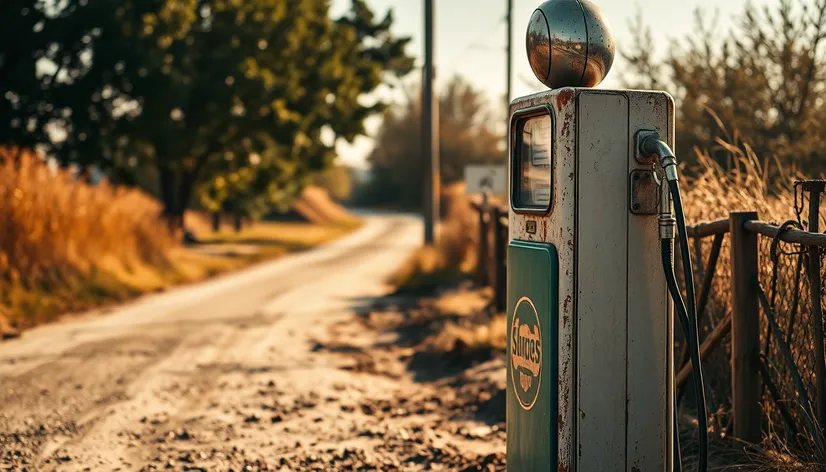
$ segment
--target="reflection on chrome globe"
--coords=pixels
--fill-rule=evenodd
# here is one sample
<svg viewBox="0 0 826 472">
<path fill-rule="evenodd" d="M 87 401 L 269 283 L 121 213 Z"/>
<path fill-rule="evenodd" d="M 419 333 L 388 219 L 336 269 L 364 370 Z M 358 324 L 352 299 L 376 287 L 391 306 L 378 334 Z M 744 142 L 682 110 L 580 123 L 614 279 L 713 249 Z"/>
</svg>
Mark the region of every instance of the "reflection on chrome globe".
<svg viewBox="0 0 826 472">
<path fill-rule="evenodd" d="M 594 87 L 603 81 L 612 66 L 615 52 L 615 44 L 611 30 L 598 7 L 589 0 L 548 0 L 541 4 L 533 14 L 528 27 L 526 45 L 529 62 L 534 73 L 541 82 L 552 89 L 569 86 L 574 87 Z"/>
</svg>

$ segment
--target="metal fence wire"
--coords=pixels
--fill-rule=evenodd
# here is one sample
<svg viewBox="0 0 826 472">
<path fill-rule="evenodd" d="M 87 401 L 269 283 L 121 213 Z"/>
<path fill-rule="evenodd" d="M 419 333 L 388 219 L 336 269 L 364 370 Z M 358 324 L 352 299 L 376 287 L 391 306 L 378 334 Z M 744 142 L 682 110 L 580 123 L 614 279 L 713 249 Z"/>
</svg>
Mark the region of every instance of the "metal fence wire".
<svg viewBox="0 0 826 472">
<path fill-rule="evenodd" d="M 719 235 L 722 239 L 717 263 L 713 266 L 709 266 L 709 258 L 713 249 L 715 237 L 692 239 L 694 259 L 692 263 L 695 268 L 695 286 L 701 288 L 698 296 L 702 296 L 703 280 L 709 271 L 713 271 L 711 281 L 706 295 L 707 300 L 701 312 L 698 312 L 698 320 L 701 339 L 708 339 L 715 329 L 731 317 L 731 304 L 730 289 L 731 285 L 730 250 L 730 238 Z M 731 389 L 730 346 L 728 342 L 722 342 L 719 347 L 708 354 L 704 363 L 704 375 L 706 386 L 707 406 L 711 415 L 709 425 L 713 430 L 724 431 L 729 425 L 729 412 L 731 408 Z M 678 351 L 684 351 L 684 340 L 681 330 L 674 330 L 678 341 Z M 680 395 L 691 388 L 678 390 Z M 687 362 L 687 358 L 682 355 L 683 363 Z M 687 403 L 694 405 L 693 401 Z M 682 357 L 677 355 L 677 360 Z"/>
<path fill-rule="evenodd" d="M 786 435 L 796 435 L 799 431 L 799 426 L 805 423 L 804 412 L 799 408 L 797 399 L 800 393 L 794 379 L 798 375 L 804 383 L 806 397 L 813 400 L 815 392 L 814 324 L 811 313 L 809 291 L 809 280 L 805 275 L 806 249 L 798 244 L 791 244 L 761 236 L 760 241 L 761 266 L 759 282 L 768 300 L 772 315 L 761 316 L 761 373 L 764 385 L 763 404 L 771 428 Z M 784 352 L 784 343 L 794 363 L 789 362 Z M 769 316 L 773 316 L 777 329 L 772 329 Z M 784 342 L 778 342 L 778 334 Z"/>
<path fill-rule="evenodd" d="M 807 181 L 815 184 L 800 183 L 795 205 L 796 218 L 781 224 L 758 223 L 764 228 L 758 234 L 758 274 L 753 286 L 754 295 L 759 298 L 759 369 L 761 382 L 762 416 L 761 426 L 764 434 L 781 437 L 803 449 L 826 448 L 823 433 L 826 423 L 822 419 L 826 413 L 826 367 L 823 363 L 824 335 L 821 304 L 826 292 L 823 282 L 826 271 L 824 240 L 818 230 L 821 226 L 819 204 L 824 185 L 823 181 Z M 708 405 L 711 416 L 710 427 L 721 432 L 731 432 L 733 376 L 730 328 L 732 321 L 732 289 L 731 240 L 724 229 L 692 239 L 693 264 L 696 269 L 695 284 L 699 287 L 700 331 L 705 344 L 711 344 L 711 338 L 720 338 L 706 353 L 703 364 L 707 388 Z M 714 265 L 715 243 L 719 245 L 719 257 Z M 683 341 L 678 337 L 677 350 L 679 360 Z M 782 240 L 806 238 L 812 243 Z M 706 288 L 702 286 L 705 278 L 711 279 Z M 783 237 L 795 231 L 795 238 Z"/>
</svg>

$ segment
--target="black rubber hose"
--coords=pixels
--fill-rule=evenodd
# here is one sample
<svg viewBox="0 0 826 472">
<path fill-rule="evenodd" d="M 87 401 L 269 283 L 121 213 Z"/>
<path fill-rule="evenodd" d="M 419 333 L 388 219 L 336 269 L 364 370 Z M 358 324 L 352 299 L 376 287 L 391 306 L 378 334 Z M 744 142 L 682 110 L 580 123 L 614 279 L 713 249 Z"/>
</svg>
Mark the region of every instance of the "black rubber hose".
<svg viewBox="0 0 826 472">
<path fill-rule="evenodd" d="M 697 407 L 697 415 L 699 434 L 699 447 L 698 470 L 704 472 L 708 471 L 708 432 L 706 402 L 702 364 L 700 350 L 699 333 L 696 309 L 696 302 L 692 268 L 683 206 L 679 187 L 677 181 L 668 181 L 669 187 L 672 198 L 680 241 L 682 259 L 686 288 L 688 328 L 686 335 L 692 366 Z"/>
<path fill-rule="evenodd" d="M 687 339 L 688 338 L 689 326 L 688 314 L 675 275 L 673 265 L 673 248 L 671 240 L 665 239 L 661 241 L 661 252 L 663 269 L 665 276 L 669 293 L 673 300 L 678 319 Z M 674 472 L 682 472 L 682 463 L 681 448 L 679 434 L 679 417 L 676 399 L 674 397 L 673 406 L 674 442 Z"/>
<path fill-rule="evenodd" d="M 689 321 L 687 309 L 677 282 L 673 266 L 673 249 L 671 240 L 662 240 L 661 245 L 662 263 L 669 293 L 674 302 L 679 321 L 685 335 L 688 336 L 689 330 Z"/>
</svg>

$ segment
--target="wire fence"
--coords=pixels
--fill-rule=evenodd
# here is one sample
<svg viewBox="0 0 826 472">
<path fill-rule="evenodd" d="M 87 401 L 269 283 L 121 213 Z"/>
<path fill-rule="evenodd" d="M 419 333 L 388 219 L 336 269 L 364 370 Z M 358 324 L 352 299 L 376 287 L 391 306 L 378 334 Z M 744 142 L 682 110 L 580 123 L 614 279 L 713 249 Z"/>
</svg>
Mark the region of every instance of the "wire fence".
<svg viewBox="0 0 826 472">
<path fill-rule="evenodd" d="M 826 238 L 819 230 L 820 199 L 826 184 L 822 181 L 797 182 L 796 219 L 781 223 L 759 222 L 755 212 L 744 220 L 744 230 L 732 233 L 736 218 L 691 227 L 688 232 L 697 235 L 691 242 L 698 287 L 706 279 L 706 285 L 701 288 L 699 298 L 707 297 L 707 303 L 699 316 L 704 347 L 703 365 L 713 429 L 756 442 L 768 436 L 785 438 L 787 443 L 806 451 L 824 451 L 823 427 L 826 423 L 826 371 L 822 307 Z M 746 333 L 739 339 L 731 331 Z M 685 372 L 687 366 L 681 365 L 676 368 Z M 756 332 L 748 339 L 749 329 Z M 715 231 L 702 231 L 713 226 Z M 720 251 L 713 264 L 715 251 Z"/>
</svg>

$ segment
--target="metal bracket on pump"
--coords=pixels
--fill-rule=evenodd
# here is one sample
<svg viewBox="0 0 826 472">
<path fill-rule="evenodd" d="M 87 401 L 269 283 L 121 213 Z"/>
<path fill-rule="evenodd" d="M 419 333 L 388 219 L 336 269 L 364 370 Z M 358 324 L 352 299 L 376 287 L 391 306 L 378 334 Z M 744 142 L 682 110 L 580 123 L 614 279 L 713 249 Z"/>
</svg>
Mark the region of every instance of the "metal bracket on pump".
<svg viewBox="0 0 826 472">
<path fill-rule="evenodd" d="M 659 208 L 659 199 L 660 183 L 656 173 L 653 169 L 635 169 L 631 171 L 630 196 L 630 213 L 637 215 L 657 215 Z"/>
<path fill-rule="evenodd" d="M 673 307 L 668 298 L 668 278 L 663 276 L 662 236 L 666 242 L 675 235 L 671 198 L 677 175 L 676 161 L 670 149 L 674 141 L 674 102 L 665 92 L 593 89 L 607 76 L 616 50 L 608 22 L 591 0 L 547 0 L 536 9 L 529 23 L 526 43 L 529 63 L 538 80 L 552 89 L 513 100 L 510 109 L 509 169 L 510 175 L 510 242 L 508 250 L 507 449 L 509 470 L 619 471 L 630 470 L 672 472 L 676 466 L 673 366 Z"/>
</svg>

